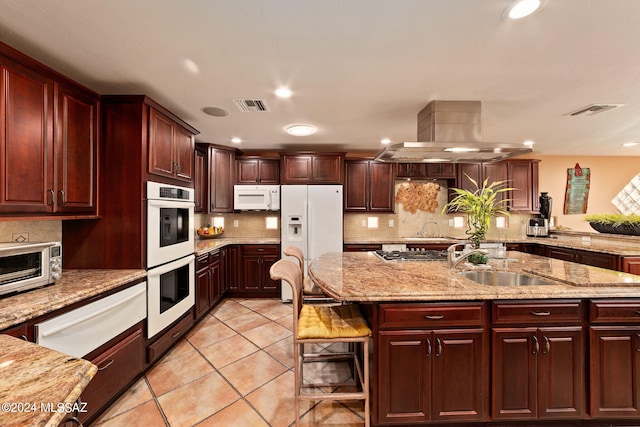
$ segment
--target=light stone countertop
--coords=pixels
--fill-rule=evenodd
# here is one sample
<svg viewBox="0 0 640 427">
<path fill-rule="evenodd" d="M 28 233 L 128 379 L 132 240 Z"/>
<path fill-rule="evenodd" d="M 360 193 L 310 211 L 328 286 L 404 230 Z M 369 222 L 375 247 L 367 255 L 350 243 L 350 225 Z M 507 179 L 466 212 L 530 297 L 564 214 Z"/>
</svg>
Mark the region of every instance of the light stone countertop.
<svg viewBox="0 0 640 427">
<path fill-rule="evenodd" d="M 0 334 L 0 384 L 0 426 L 57 426 L 65 417 L 73 415 L 74 404 L 97 371 L 97 367 L 88 361 L 71 356 L 6 335 Z"/>
<path fill-rule="evenodd" d="M 0 330 L 9 328 L 80 301 L 97 296 L 131 282 L 138 281 L 146 277 L 146 270 L 63 270 L 62 279 L 55 284 L 10 296 L 0 297 Z"/>
<path fill-rule="evenodd" d="M 444 261 L 383 261 L 373 253 L 326 253 L 311 262 L 309 275 L 329 296 L 341 301 L 377 302 L 388 301 L 429 301 L 462 300 L 579 298 L 640 297 L 640 276 L 633 275 L 509 250 L 506 270 L 531 274 L 553 281 L 553 285 L 535 286 L 492 286 L 482 285 L 463 277 L 447 267 Z M 504 260 L 491 260 L 494 269 L 504 270 Z M 465 269 L 460 265 L 457 270 Z"/>
<path fill-rule="evenodd" d="M 221 238 L 201 239 L 196 239 L 195 250 L 195 255 L 199 256 L 225 246 L 236 244 L 280 244 L 280 238 L 225 238 L 219 237 Z"/>
</svg>

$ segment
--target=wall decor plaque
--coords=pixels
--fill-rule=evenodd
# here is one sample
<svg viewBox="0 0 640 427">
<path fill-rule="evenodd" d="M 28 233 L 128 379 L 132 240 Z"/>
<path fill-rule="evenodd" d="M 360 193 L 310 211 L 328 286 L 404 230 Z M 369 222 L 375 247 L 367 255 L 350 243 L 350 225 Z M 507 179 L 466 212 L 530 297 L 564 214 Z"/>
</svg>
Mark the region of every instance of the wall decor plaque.
<svg viewBox="0 0 640 427">
<path fill-rule="evenodd" d="M 414 214 L 419 210 L 431 213 L 434 213 L 438 207 L 437 197 L 440 190 L 440 185 L 434 182 L 421 183 L 412 181 L 400 185 L 396 194 L 396 203 L 402 203 L 404 210 Z"/>
<path fill-rule="evenodd" d="M 563 212 L 565 215 L 576 214 L 585 214 L 587 211 L 587 207 L 590 184 L 590 168 L 581 168 L 577 162 L 575 166 L 576 167 L 567 169 L 567 181 L 565 195 Z"/>
</svg>

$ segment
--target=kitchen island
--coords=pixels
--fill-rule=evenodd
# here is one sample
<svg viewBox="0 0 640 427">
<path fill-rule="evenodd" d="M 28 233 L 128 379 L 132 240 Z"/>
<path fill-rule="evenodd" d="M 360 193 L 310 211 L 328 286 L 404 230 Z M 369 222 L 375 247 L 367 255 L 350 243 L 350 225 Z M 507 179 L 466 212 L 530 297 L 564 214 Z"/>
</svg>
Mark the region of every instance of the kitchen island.
<svg viewBox="0 0 640 427">
<path fill-rule="evenodd" d="M 491 286 L 479 284 L 449 269 L 443 261 L 408 262 L 385 262 L 372 253 L 327 253 L 312 262 L 308 275 L 328 294 L 340 301 L 360 303 L 373 332 L 373 350 L 371 355 L 372 421 L 374 425 L 488 422 L 498 425 L 517 425 L 518 421 L 538 422 L 544 425 L 611 425 L 614 420 L 632 420 L 631 426 L 640 422 L 639 396 L 640 373 L 640 276 L 518 252 L 508 251 L 506 260 L 492 260 L 493 268 L 536 276 L 549 282 L 542 286 Z"/>
</svg>

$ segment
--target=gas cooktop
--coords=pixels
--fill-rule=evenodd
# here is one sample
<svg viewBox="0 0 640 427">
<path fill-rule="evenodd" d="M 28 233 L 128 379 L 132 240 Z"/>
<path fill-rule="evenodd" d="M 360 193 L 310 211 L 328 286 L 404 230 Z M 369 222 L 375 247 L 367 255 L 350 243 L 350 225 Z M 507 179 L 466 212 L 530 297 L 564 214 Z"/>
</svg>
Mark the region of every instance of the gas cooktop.
<svg viewBox="0 0 640 427">
<path fill-rule="evenodd" d="M 389 261 L 443 261 L 447 259 L 447 251 L 429 250 L 420 250 L 398 251 L 390 251 L 376 250 L 375 254 L 384 260 Z"/>
</svg>

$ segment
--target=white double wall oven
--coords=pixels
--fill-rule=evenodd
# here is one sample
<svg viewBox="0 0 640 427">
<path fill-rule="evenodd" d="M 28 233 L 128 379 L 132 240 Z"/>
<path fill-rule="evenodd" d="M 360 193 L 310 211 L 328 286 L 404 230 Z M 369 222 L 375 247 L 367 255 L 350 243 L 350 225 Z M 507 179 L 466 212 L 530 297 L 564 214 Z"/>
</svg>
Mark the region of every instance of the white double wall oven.
<svg viewBox="0 0 640 427">
<path fill-rule="evenodd" d="M 195 304 L 194 241 L 194 189 L 186 188 L 149 181 L 147 187 L 147 338 L 151 338 L 182 316 Z"/>
</svg>

